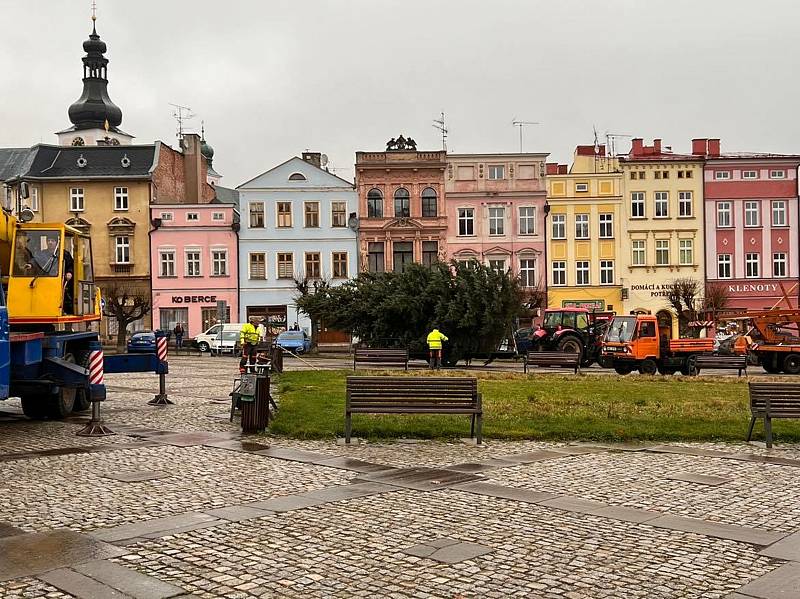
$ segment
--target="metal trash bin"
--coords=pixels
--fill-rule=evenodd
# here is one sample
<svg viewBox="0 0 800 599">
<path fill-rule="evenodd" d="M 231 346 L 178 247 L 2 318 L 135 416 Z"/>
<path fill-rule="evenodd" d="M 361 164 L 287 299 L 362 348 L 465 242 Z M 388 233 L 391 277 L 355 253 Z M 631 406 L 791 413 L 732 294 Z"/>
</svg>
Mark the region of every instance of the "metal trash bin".
<svg viewBox="0 0 800 599">
<path fill-rule="evenodd" d="M 269 423 L 270 397 L 270 379 L 268 373 L 261 373 L 254 375 L 242 375 L 242 388 L 239 399 L 241 410 L 241 421 L 242 431 L 246 433 L 262 432 L 266 429 Z M 245 387 L 250 393 L 244 393 Z"/>
</svg>

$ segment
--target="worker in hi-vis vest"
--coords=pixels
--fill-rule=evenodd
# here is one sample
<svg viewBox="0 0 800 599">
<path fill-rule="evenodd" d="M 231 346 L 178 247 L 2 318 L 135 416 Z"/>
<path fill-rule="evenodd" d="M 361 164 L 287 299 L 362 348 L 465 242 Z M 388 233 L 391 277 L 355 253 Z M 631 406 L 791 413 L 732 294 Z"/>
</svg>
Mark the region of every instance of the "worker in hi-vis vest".
<svg viewBox="0 0 800 599">
<path fill-rule="evenodd" d="M 240 331 L 240 345 L 242 349 L 242 353 L 239 368 L 240 373 L 245 373 L 248 360 L 251 367 L 256 363 L 256 348 L 259 342 L 259 337 L 254 323 L 259 319 L 251 316 L 248 322 L 244 323 Z"/>
<path fill-rule="evenodd" d="M 442 343 L 448 341 L 448 337 L 441 333 L 435 325 L 433 329 L 427 336 L 427 342 L 429 349 L 429 353 L 430 359 L 429 364 L 429 368 L 440 368 L 442 356 Z"/>
</svg>

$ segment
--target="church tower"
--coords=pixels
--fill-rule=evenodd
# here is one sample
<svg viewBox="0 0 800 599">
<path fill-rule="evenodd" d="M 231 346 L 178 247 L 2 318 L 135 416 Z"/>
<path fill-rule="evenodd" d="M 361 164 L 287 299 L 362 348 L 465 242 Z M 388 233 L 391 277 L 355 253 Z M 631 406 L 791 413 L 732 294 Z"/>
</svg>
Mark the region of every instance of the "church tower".
<svg viewBox="0 0 800 599">
<path fill-rule="evenodd" d="M 84 41 L 83 48 L 86 54 L 83 58 L 83 91 L 79 99 L 69 107 L 68 114 L 73 126 L 57 133 L 59 145 L 81 146 L 86 145 L 130 145 L 133 137 L 119 129 L 122 119 L 122 110 L 112 102 L 107 91 L 108 82 L 107 75 L 108 60 L 105 56 L 107 46 L 96 32 L 96 14 L 93 6 L 92 22 L 93 28 L 88 40 Z"/>
</svg>

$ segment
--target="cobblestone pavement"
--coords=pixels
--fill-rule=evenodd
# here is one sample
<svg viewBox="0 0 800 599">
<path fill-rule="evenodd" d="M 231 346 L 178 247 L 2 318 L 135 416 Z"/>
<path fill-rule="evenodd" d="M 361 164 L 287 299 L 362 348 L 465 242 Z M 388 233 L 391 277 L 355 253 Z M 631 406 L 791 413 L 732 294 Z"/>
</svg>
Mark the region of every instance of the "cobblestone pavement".
<svg viewBox="0 0 800 599">
<path fill-rule="evenodd" d="M 488 441 L 483 445 L 421 441 L 344 445 L 331 441 L 300 441 L 266 436 L 240 441 L 237 421 L 228 422 L 229 397 L 235 361 L 228 358 L 177 358 L 171 358 L 168 392 L 175 406 L 148 406 L 158 386 L 155 375 L 108 375 L 109 400 L 103 407 L 104 420 L 121 434 L 99 438 L 75 437 L 83 419 L 36 423 L 24 419 L 15 400 L 0 405 L 0 597 L 385 597 L 682 598 L 744 598 L 800 597 L 800 447 L 765 448 L 746 444 L 672 444 L 668 446 L 613 447 L 585 444 Z M 42 566 L 28 562 L 52 535 L 70 534 L 77 548 L 75 556 L 63 550 Z M 80 552 L 88 547 L 105 553 L 95 561 Z"/>
</svg>

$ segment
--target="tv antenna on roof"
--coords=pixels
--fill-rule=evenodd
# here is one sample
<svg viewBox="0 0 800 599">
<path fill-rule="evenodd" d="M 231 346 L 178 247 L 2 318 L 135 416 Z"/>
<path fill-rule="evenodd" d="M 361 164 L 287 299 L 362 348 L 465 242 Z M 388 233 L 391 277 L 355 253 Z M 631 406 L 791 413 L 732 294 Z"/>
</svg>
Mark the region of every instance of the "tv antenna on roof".
<svg viewBox="0 0 800 599">
<path fill-rule="evenodd" d="M 607 151 L 607 155 L 612 158 L 616 156 L 616 140 L 626 138 L 632 138 L 633 136 L 629 134 L 621 134 L 611 133 L 606 131 L 605 135 L 606 139 Z"/>
<path fill-rule="evenodd" d="M 533 122 L 529 121 L 517 120 L 515 116 L 512 120 L 512 125 L 518 127 L 519 131 L 520 153 L 524 152 L 523 151 L 523 128 L 527 126 L 534 125 L 538 125 L 542 123 L 538 122 Z"/>
<path fill-rule="evenodd" d="M 447 145 L 446 145 L 448 130 L 445 123 L 445 115 L 442 111 L 440 120 L 434 119 L 432 126 L 441 132 L 442 136 L 442 149 L 447 152 Z"/>
<path fill-rule="evenodd" d="M 177 120 L 177 138 L 182 145 L 184 134 L 184 123 L 196 116 L 189 107 L 171 103 L 169 105 L 174 107 L 174 111 L 172 116 Z"/>
</svg>

